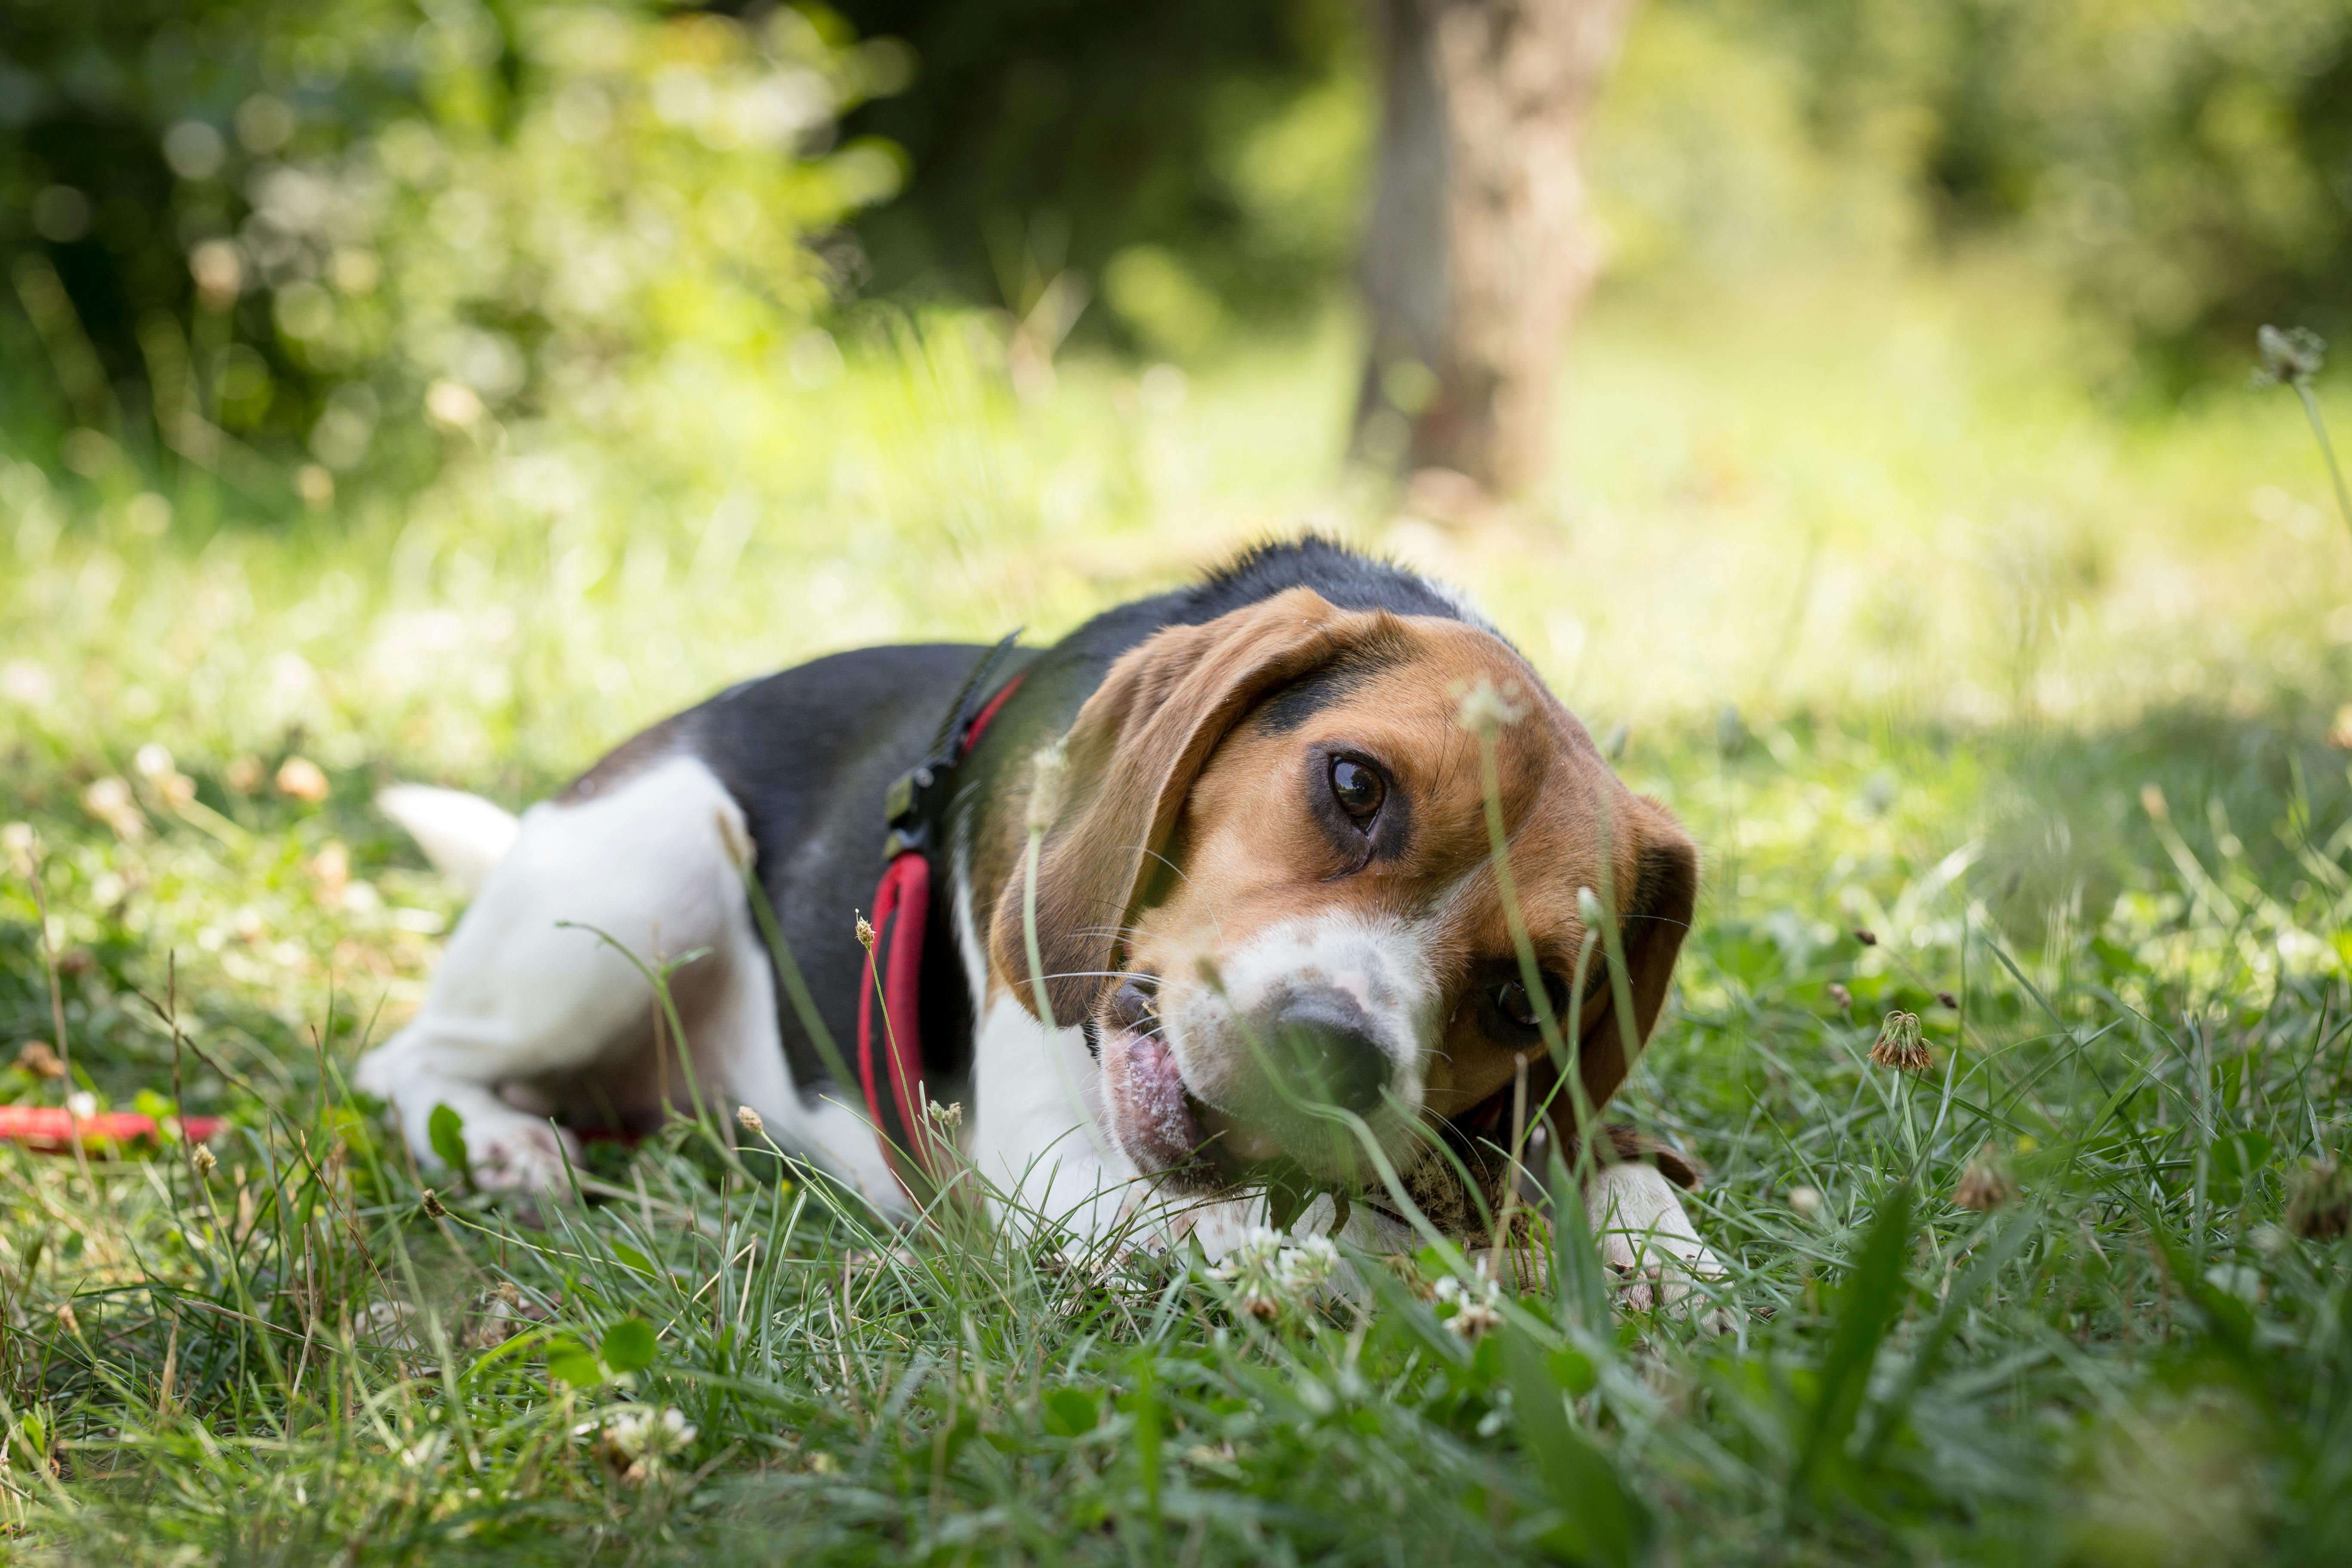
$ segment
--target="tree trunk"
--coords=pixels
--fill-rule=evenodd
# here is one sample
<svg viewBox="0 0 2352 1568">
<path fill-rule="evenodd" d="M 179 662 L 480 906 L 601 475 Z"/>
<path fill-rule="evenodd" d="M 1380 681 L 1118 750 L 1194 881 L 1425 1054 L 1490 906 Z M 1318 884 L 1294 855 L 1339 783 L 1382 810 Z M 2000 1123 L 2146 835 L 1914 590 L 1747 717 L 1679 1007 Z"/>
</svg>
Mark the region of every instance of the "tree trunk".
<svg viewBox="0 0 2352 1568">
<path fill-rule="evenodd" d="M 1384 102 L 1374 198 L 1359 270 L 1371 334 L 1356 418 L 1355 450 L 1370 461 L 1456 470 L 1497 494 L 1523 488 L 1543 471 L 1554 384 L 1567 328 L 1598 267 L 1598 247 L 1588 220 L 1577 155 L 1587 114 L 1618 52 L 1634 0 L 1370 0 Z"/>
</svg>

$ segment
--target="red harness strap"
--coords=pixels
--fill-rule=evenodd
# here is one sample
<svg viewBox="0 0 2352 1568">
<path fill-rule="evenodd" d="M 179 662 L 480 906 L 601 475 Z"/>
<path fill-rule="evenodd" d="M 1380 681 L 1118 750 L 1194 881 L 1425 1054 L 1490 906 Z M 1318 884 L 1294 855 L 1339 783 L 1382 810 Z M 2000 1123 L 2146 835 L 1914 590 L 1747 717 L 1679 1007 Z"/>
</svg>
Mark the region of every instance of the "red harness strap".
<svg viewBox="0 0 2352 1568">
<path fill-rule="evenodd" d="M 894 835 L 891 854 L 877 890 L 871 921 L 876 937 L 866 952 L 857 1019 L 857 1066 L 867 1110 L 893 1172 L 911 1194 L 916 1180 L 937 1175 L 931 1130 L 924 1123 L 920 997 L 931 881 L 931 866 L 924 850 Z M 968 755 L 1024 678 L 1016 674 L 977 711 L 953 747 L 954 763 Z M 887 1065 L 877 1071 L 876 1016 L 878 994 L 883 1050 Z M 885 1115 L 885 1076 L 893 1119 Z"/>
</svg>

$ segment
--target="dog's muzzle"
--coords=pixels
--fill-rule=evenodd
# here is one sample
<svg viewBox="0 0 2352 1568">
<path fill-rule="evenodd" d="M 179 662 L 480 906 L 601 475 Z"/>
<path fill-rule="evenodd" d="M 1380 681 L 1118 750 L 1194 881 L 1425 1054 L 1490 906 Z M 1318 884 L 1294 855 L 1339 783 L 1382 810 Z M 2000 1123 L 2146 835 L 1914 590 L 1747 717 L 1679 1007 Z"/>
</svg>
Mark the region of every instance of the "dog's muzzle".
<svg viewBox="0 0 2352 1568">
<path fill-rule="evenodd" d="M 1408 1079 L 1410 1019 L 1366 1005 L 1367 994 L 1388 1002 L 1390 988 L 1368 984 L 1361 971 L 1323 974 L 1305 965 L 1286 964 L 1287 974 L 1250 964 L 1262 979 L 1238 996 L 1212 968 L 1192 983 L 1140 973 L 1126 977 L 1108 999 L 1097 1023 L 1112 1132 L 1140 1170 L 1207 1192 L 1244 1179 L 1253 1168 L 1278 1159 L 1314 1174 L 1336 1178 L 1359 1174 L 1364 1132 L 1388 1142 L 1412 1121 L 1418 1089 Z"/>
<path fill-rule="evenodd" d="M 1266 1059 L 1261 1065 L 1276 1094 L 1310 1113 L 1327 1106 L 1365 1116 L 1379 1107 L 1391 1079 L 1391 1063 L 1372 1020 L 1350 995 L 1335 988 L 1316 987 L 1289 994 L 1274 1007 L 1261 1012 L 1261 1022 L 1247 1033 L 1256 1037 Z"/>
</svg>

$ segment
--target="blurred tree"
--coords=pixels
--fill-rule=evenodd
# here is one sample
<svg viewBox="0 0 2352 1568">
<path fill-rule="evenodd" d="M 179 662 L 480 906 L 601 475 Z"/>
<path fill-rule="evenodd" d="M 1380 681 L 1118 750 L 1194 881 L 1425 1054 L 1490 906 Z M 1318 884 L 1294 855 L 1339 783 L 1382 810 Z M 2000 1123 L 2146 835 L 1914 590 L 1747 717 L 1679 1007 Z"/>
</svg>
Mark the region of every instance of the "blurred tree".
<svg viewBox="0 0 2352 1568">
<path fill-rule="evenodd" d="M 1370 337 L 1357 411 L 1357 449 L 1378 461 L 1454 470 L 1493 491 L 1517 489 L 1544 468 L 1553 386 L 1570 319 L 1598 269 L 1599 249 L 1588 223 L 1578 153 L 1587 115 L 1621 45 L 1633 0 L 1376 0 L 1372 7 L 1383 102 L 1374 200 L 1359 267 Z"/>
</svg>

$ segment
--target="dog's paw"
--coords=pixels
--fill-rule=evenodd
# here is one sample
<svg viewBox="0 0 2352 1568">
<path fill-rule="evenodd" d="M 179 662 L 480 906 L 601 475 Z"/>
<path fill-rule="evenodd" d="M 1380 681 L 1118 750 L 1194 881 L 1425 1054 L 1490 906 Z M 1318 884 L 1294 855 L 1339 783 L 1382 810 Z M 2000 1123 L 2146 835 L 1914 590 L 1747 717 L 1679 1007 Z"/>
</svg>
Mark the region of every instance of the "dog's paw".
<svg viewBox="0 0 2352 1568">
<path fill-rule="evenodd" d="M 1701 1287 L 1726 1279 L 1728 1272 L 1719 1258 L 1696 1239 L 1660 1231 L 1639 1235 L 1612 1234 L 1603 1241 L 1602 1260 L 1619 1279 L 1618 1298 L 1626 1312 L 1643 1314 L 1662 1309 L 1671 1314 L 1688 1317 L 1709 1334 L 1727 1331 L 1735 1322 L 1729 1311 L 1717 1303 L 1714 1293 Z"/>
<path fill-rule="evenodd" d="M 461 1132 L 474 1184 L 486 1191 L 531 1194 L 561 1192 L 568 1185 L 567 1164 L 578 1165 L 582 1152 L 576 1136 L 551 1122 L 513 1112 L 493 1113 L 479 1111 L 466 1120 Z"/>
</svg>

